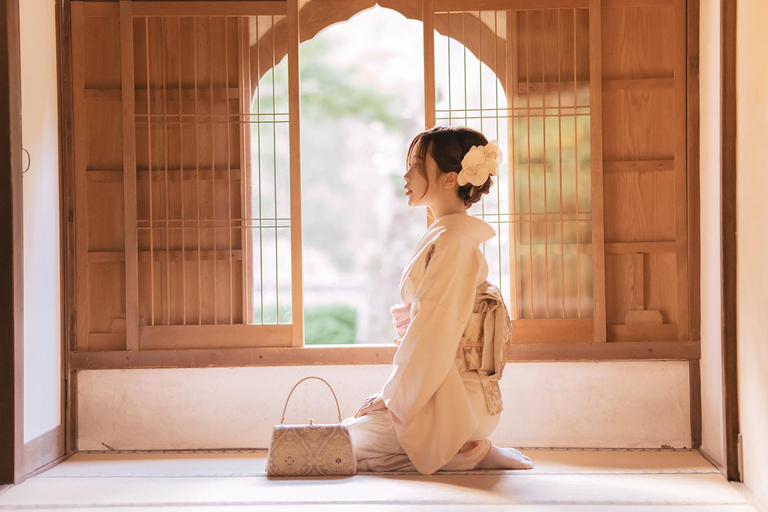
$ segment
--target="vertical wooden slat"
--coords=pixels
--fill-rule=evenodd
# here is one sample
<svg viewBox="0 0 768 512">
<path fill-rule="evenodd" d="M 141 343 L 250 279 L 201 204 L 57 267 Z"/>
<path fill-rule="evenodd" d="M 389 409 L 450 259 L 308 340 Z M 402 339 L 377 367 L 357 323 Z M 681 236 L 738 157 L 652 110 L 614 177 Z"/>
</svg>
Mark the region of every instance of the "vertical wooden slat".
<svg viewBox="0 0 768 512">
<path fill-rule="evenodd" d="M 463 68 L 463 78 L 464 104 L 463 108 L 464 116 L 464 126 L 468 125 L 468 96 L 467 73 L 467 53 L 468 49 L 466 44 L 462 44 Z M 463 11 L 461 13 L 462 30 L 461 35 L 461 41 L 468 43 L 466 35 L 465 24 L 467 13 Z"/>
<path fill-rule="evenodd" d="M 193 44 L 193 67 L 194 77 L 193 81 L 194 89 L 194 111 L 195 115 L 194 119 L 195 137 L 195 167 L 196 197 L 195 201 L 196 209 L 196 225 L 197 259 L 198 325 L 203 325 L 202 308 L 202 288 L 201 249 L 200 206 L 201 202 L 200 185 L 200 168 L 199 159 L 200 151 L 199 128 L 199 102 L 197 56 L 198 47 L 197 43 L 198 21 L 198 17 L 193 17 L 192 22 Z"/>
<path fill-rule="evenodd" d="M 424 80 L 425 88 L 424 92 L 425 114 L 425 129 L 429 129 L 436 124 L 435 87 L 434 46 L 434 0 L 422 0 L 423 41 L 424 51 Z M 449 51 L 449 77 L 448 81 L 449 87 L 449 126 L 451 123 L 452 113 L 450 103 L 451 94 L 450 87 L 450 50 Z M 434 214 L 428 206 L 427 211 L 426 224 L 428 228 L 434 221 Z M 448 27 L 450 27 L 450 15 L 448 15 Z M 448 38 L 448 47 L 450 48 L 450 38 Z"/>
<path fill-rule="evenodd" d="M 575 202 L 576 224 L 575 234 L 576 238 L 576 268 L 577 290 L 577 318 L 582 318 L 581 307 L 581 272 L 580 255 L 581 251 L 580 244 L 580 225 L 579 214 L 580 210 L 579 191 L 578 123 L 577 106 L 578 91 L 577 88 L 578 66 L 577 28 L 577 16 L 578 10 L 573 8 L 573 94 L 574 116 L 574 186 Z"/>
<path fill-rule="evenodd" d="M 435 88 L 434 35 L 434 0 L 422 0 L 422 7 L 423 34 L 424 56 L 424 83 L 425 121 L 425 130 L 434 126 L 436 122 Z M 451 114 L 449 110 L 449 118 Z"/>
<path fill-rule="evenodd" d="M 634 269 L 634 279 L 632 287 L 633 295 L 632 293 L 633 303 L 630 307 L 630 309 L 641 310 L 645 309 L 645 304 L 644 285 L 645 281 L 644 272 L 644 253 L 634 253 L 633 256 L 632 268 Z"/>
<path fill-rule="evenodd" d="M 126 274 L 125 287 L 126 313 L 126 350 L 138 350 L 138 343 L 139 306 L 138 301 L 138 258 L 137 221 L 136 154 L 135 131 L 135 99 L 133 18 L 131 2 L 123 0 L 120 5 L 121 56 L 123 155 L 125 250 L 125 270 Z M 151 187 L 151 173 L 149 173 L 149 182 Z"/>
<path fill-rule="evenodd" d="M 211 165 L 211 222 L 212 226 L 211 247 L 213 258 L 213 325 L 218 324 L 218 299 L 219 291 L 217 270 L 218 250 L 216 232 L 216 186 L 215 179 L 216 157 L 216 150 L 214 114 L 214 79 L 213 81 L 214 71 L 213 65 L 214 57 L 214 47 L 213 43 L 214 35 L 213 23 L 214 17 L 207 17 L 208 25 L 208 43 L 209 52 L 208 56 L 209 78 L 209 113 Z"/>
<path fill-rule="evenodd" d="M 256 53 L 256 63 L 257 77 L 255 86 L 256 94 L 256 119 L 257 135 L 256 139 L 257 143 L 257 161 L 256 166 L 258 173 L 257 180 L 258 194 L 257 192 L 258 208 L 258 216 L 253 218 L 258 218 L 258 225 L 259 247 L 258 251 L 259 261 L 259 300 L 260 324 L 264 324 L 264 284 L 263 269 L 264 265 L 263 250 L 262 205 L 262 188 L 261 163 L 262 159 L 261 138 L 261 78 L 260 47 L 258 47 Z M 257 22 L 256 27 L 256 40 L 261 44 L 261 37 Z M 274 28 L 274 15 L 270 19 L 272 28 Z"/>
<path fill-rule="evenodd" d="M 73 94 L 74 132 L 75 211 L 76 255 L 76 301 L 77 305 L 76 338 L 76 349 L 84 351 L 89 349 L 89 311 L 88 288 L 89 281 L 88 246 L 88 184 L 86 174 L 86 164 L 87 142 L 84 74 L 85 70 L 84 37 L 84 20 L 81 2 L 72 2 Z"/>
<path fill-rule="evenodd" d="M 507 119 L 508 133 L 507 155 L 508 181 L 508 194 L 510 205 L 510 221 L 508 225 L 509 234 L 510 268 L 510 307 L 513 318 L 517 318 L 520 314 L 519 300 L 521 287 L 521 280 L 518 271 L 517 244 L 519 239 L 520 223 L 517 213 L 515 178 L 516 169 L 515 167 L 517 155 L 515 151 L 515 105 L 519 80 L 518 71 L 518 54 L 519 50 L 517 24 L 517 11 L 506 11 L 506 49 L 505 53 L 506 63 L 506 97 L 508 113 Z"/>
<path fill-rule="evenodd" d="M 543 217 L 544 233 L 543 237 L 545 280 L 545 292 L 546 318 L 550 319 L 549 260 L 549 241 L 548 218 L 547 167 L 546 146 L 547 142 L 546 137 L 546 109 L 547 85 L 545 73 L 546 68 L 545 21 L 545 10 L 541 10 L 540 34 L 541 52 L 541 75 L 542 85 L 541 89 L 542 99 L 542 170 L 544 213 Z"/>
<path fill-rule="evenodd" d="M 252 92 L 251 85 L 249 27 L 249 17 L 240 17 L 238 23 L 239 49 L 242 57 L 238 59 L 240 76 L 239 85 L 240 106 L 243 122 L 239 131 L 240 136 L 241 172 L 241 205 L 240 210 L 241 220 L 241 244 L 243 257 L 241 267 L 242 283 L 242 296 L 243 324 L 247 324 L 254 319 L 250 298 L 253 283 L 251 270 L 252 258 L 252 243 L 251 230 L 247 227 L 251 222 L 252 216 L 249 184 L 250 172 L 250 156 L 251 96 Z M 255 20 L 258 24 L 258 16 Z"/>
<path fill-rule="evenodd" d="M 178 111 L 179 115 L 180 173 L 181 223 L 181 269 L 182 291 L 181 303 L 182 305 L 182 325 L 186 325 L 187 321 L 186 290 L 186 239 L 185 234 L 186 230 L 185 193 L 186 184 L 185 179 L 184 148 L 183 107 L 182 94 L 182 68 L 181 63 L 182 57 L 181 16 L 176 16 L 177 28 L 177 36 L 178 56 L 177 54 L 178 74 Z"/>
<path fill-rule="evenodd" d="M 504 283 L 502 279 L 503 261 L 504 254 L 502 250 L 502 243 L 501 239 L 502 227 L 502 213 L 504 210 L 501 195 L 501 173 L 499 172 L 497 177 L 496 190 L 496 201 L 497 207 L 496 228 L 499 235 L 497 242 L 499 269 L 499 275 L 500 291 L 503 296 L 504 290 Z M 495 113 L 496 135 L 497 143 L 500 147 L 504 144 L 500 137 L 501 133 L 501 112 L 499 98 L 499 88 L 501 80 L 507 78 L 499 74 L 495 74 L 494 84 L 495 98 Z M 499 45 L 494 42 L 494 69 L 498 69 L 501 62 L 506 63 L 506 53 L 508 49 L 508 45 L 504 45 L 505 55 L 499 60 Z M 494 41 L 500 37 L 498 22 L 498 17 L 503 13 L 506 17 L 506 11 L 498 11 L 493 11 L 494 17 Z M 510 287 L 510 297 L 515 294 L 515 289 Z M 507 179 L 509 180 L 511 167 L 508 165 Z M 514 260 L 509 260 L 510 270 L 514 265 Z M 507 211 L 509 212 L 509 199 L 508 197 Z M 508 243 L 512 243 L 514 239 L 510 238 Z M 507 151 L 507 158 L 509 158 L 509 152 Z"/>
<path fill-rule="evenodd" d="M 274 28 L 271 32 L 272 52 L 271 75 L 272 107 L 273 120 L 272 125 L 273 157 L 272 161 L 273 165 L 273 197 L 274 217 L 275 229 L 274 227 L 275 253 L 275 291 L 276 323 L 280 324 L 279 295 L 279 286 L 280 282 L 279 275 L 279 266 L 280 262 L 279 253 L 278 221 L 277 223 L 278 214 L 277 155 L 277 124 L 275 123 L 276 103 L 275 93 L 276 89 L 274 68 L 276 68 L 275 50 L 276 47 L 275 34 Z M 271 27 L 275 27 L 274 17 L 273 15 Z"/>
<path fill-rule="evenodd" d="M 561 318 L 566 318 L 565 254 L 566 252 L 564 240 L 564 211 L 563 188 L 563 166 L 562 143 L 562 125 L 563 121 L 562 117 L 558 117 L 558 153 L 559 199 L 560 231 L 561 294 Z M 557 47 L 558 103 L 558 114 L 562 116 L 562 62 L 561 21 L 561 9 L 557 9 L 556 41 Z"/>
<path fill-rule="evenodd" d="M 590 54 L 589 60 L 590 74 L 591 173 L 592 179 L 591 189 L 592 209 L 592 250 L 594 322 L 594 342 L 606 342 L 605 270 L 604 237 L 603 179 L 602 116 L 602 57 L 601 28 L 602 0 L 590 0 L 589 14 Z"/>
<path fill-rule="evenodd" d="M 534 295 L 533 291 L 534 287 L 533 254 L 533 232 L 532 183 L 531 156 L 530 117 L 530 49 L 531 45 L 530 28 L 530 12 L 525 10 L 525 46 L 526 50 L 525 55 L 526 91 L 526 119 L 527 163 L 528 185 L 528 230 L 529 262 L 529 275 L 528 273 L 530 304 L 530 319 L 535 318 Z"/>
<path fill-rule="evenodd" d="M 674 72 L 675 134 L 676 134 L 674 155 L 675 163 L 675 213 L 676 251 L 677 289 L 677 314 L 678 340 L 687 340 L 689 332 L 688 261 L 688 227 L 687 204 L 687 142 L 686 125 L 687 119 L 686 92 L 686 9 L 685 0 L 675 0 L 674 9 Z"/>
<path fill-rule="evenodd" d="M 227 149 L 226 148 L 227 171 L 227 223 L 228 249 L 229 291 L 228 295 L 229 317 L 229 323 L 234 324 L 233 275 L 233 261 L 232 250 L 233 246 L 232 235 L 232 188 L 231 175 L 232 171 L 231 166 L 231 138 L 230 97 L 229 93 L 230 89 L 229 70 L 229 29 L 228 31 L 229 18 L 224 17 L 225 67 L 225 81 L 226 111 L 227 116 L 225 125 Z"/>
<path fill-rule="evenodd" d="M 150 257 L 149 261 L 150 279 L 150 325 L 155 325 L 155 300 L 154 293 L 155 289 L 154 270 L 155 265 L 154 256 L 154 223 L 153 212 L 154 208 L 153 195 L 153 183 L 151 178 L 153 173 L 152 136 L 152 116 L 150 62 L 150 57 L 149 18 L 144 16 L 145 37 L 144 46 L 145 51 L 147 112 L 147 134 L 148 184 L 149 226 L 149 245 Z"/>
<path fill-rule="evenodd" d="M 287 0 L 288 73 L 289 89 L 289 123 L 290 145 L 290 191 L 291 231 L 292 319 L 293 328 L 292 335 L 292 346 L 301 347 L 304 341 L 302 279 L 301 199 L 300 146 L 300 120 L 299 116 L 300 108 L 299 83 L 299 46 L 300 42 L 299 19 L 299 0 Z"/>
<path fill-rule="evenodd" d="M 165 324 L 171 326 L 171 282 L 170 278 L 171 270 L 170 245 L 171 230 L 170 223 L 170 194 L 168 174 L 169 167 L 168 163 L 169 155 L 168 119 L 167 100 L 167 66 L 168 42 L 166 38 L 166 17 L 160 17 L 160 46 L 159 50 L 162 54 L 161 65 L 163 124 L 164 182 L 164 194 L 165 226 L 164 230 L 166 251 L 165 256 L 165 299 L 163 304 L 164 308 Z M 183 173 L 180 172 L 180 178 L 179 183 L 183 184 Z M 148 183 L 152 183 L 151 176 Z"/>
</svg>

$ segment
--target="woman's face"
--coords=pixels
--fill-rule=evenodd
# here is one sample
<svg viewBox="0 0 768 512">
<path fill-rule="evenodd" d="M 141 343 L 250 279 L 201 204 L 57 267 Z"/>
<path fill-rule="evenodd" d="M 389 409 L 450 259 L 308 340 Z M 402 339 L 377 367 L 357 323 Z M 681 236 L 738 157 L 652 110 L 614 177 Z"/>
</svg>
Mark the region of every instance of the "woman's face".
<svg viewBox="0 0 768 512">
<path fill-rule="evenodd" d="M 429 205 L 430 198 L 439 190 L 437 179 L 438 170 L 437 165 L 429 151 L 426 151 L 424 163 L 418 159 L 419 147 L 422 142 L 420 139 L 414 146 L 408 164 L 408 169 L 404 177 L 405 183 L 404 187 L 409 206 Z M 424 168 L 429 180 L 429 188 L 427 182 L 421 173 Z"/>
</svg>

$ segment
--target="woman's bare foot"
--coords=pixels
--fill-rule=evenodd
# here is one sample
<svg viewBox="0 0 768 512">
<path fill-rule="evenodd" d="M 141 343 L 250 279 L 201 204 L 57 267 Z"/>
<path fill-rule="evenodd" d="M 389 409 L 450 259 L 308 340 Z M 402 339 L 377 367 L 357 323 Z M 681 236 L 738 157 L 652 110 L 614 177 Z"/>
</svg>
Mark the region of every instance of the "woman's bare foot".
<svg viewBox="0 0 768 512">
<path fill-rule="evenodd" d="M 492 444 L 490 450 L 483 460 L 482 459 L 474 469 L 532 469 L 534 466 L 531 459 L 514 448 L 508 447 L 498 447 Z"/>
</svg>

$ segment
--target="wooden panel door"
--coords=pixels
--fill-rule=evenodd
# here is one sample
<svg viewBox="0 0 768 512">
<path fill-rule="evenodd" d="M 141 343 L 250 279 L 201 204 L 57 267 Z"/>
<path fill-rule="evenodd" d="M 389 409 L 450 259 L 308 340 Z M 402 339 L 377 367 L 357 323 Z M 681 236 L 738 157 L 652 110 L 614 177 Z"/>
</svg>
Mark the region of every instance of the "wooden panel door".
<svg viewBox="0 0 768 512">
<path fill-rule="evenodd" d="M 217 9 L 206 3 L 94 2 L 72 2 L 73 36 L 77 281 L 77 350 L 109 351 L 189 348 L 288 347 L 302 344 L 300 315 L 264 320 L 264 284 L 256 267 L 263 264 L 262 234 L 271 235 L 276 256 L 273 289 L 286 286 L 278 277 L 289 284 L 287 304 L 301 312 L 300 237 L 292 222 L 299 226 L 298 137 L 286 135 L 298 131 L 297 96 L 279 112 L 262 113 L 252 100 L 259 94 L 262 77 L 276 65 L 262 66 L 265 55 L 274 58 L 276 45 L 285 48 L 286 3 L 276 2 L 237 2 Z M 268 127 L 273 129 L 269 145 L 277 154 L 277 126 L 285 127 L 284 146 L 290 145 L 291 155 L 279 172 L 291 173 L 291 212 L 262 213 L 261 141 Z M 297 66 L 298 35 L 295 44 L 288 44 L 290 70 Z M 291 247 L 287 255 L 276 250 L 286 239 Z M 292 87 L 297 89 L 298 73 L 290 74 Z M 274 27 L 280 27 L 282 36 L 276 39 Z M 259 33 L 273 35 L 261 42 Z M 253 290 L 262 290 L 259 303 Z"/>
<path fill-rule="evenodd" d="M 686 15 L 685 0 L 673 0 L 654 2 L 603 0 L 602 13 L 603 147 L 605 175 L 605 206 L 606 276 L 608 340 L 613 341 L 655 341 L 688 339 L 687 195 L 686 134 Z"/>
</svg>

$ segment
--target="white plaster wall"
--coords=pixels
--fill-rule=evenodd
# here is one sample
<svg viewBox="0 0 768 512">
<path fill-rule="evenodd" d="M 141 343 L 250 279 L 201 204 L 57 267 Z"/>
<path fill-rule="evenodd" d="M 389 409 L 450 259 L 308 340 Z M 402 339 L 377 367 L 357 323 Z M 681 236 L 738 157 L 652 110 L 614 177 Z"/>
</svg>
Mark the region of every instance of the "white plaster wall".
<svg viewBox="0 0 768 512">
<path fill-rule="evenodd" d="M 24 307 L 24 438 L 26 442 L 59 425 L 61 416 L 61 381 L 60 275 L 58 123 L 55 0 L 24 0 L 19 2 L 21 43 L 22 125 L 23 147 L 31 154 L 31 166 L 23 176 Z"/>
<path fill-rule="evenodd" d="M 78 372 L 78 448 L 82 450 L 268 448 L 273 424 L 279 424 L 286 398 L 294 384 L 306 375 L 317 375 L 331 383 L 340 403 L 342 418 L 353 415 L 365 397 L 381 389 L 391 371 L 391 365 L 318 366 L 182 369 L 88 370 Z M 522 447 L 609 447 L 628 448 L 691 447 L 688 362 L 682 361 L 607 361 L 596 362 L 510 363 L 506 366 L 502 386 L 505 407 L 499 426 L 490 439 L 497 444 Z M 310 418 L 319 423 L 338 422 L 335 401 L 323 382 L 311 379 L 300 384 L 290 399 L 285 423 L 307 423 Z"/>
<path fill-rule="evenodd" d="M 768 267 L 765 262 L 768 251 L 768 229 L 765 222 L 768 217 L 768 114 L 768 37 L 768 3 L 764 0 L 739 0 L 737 10 L 737 277 L 737 352 L 740 429 L 743 440 L 743 481 L 765 509 L 768 509 Z"/>
<path fill-rule="evenodd" d="M 701 357 L 700 362 L 702 414 L 702 449 L 719 463 L 724 465 L 724 432 L 721 318 L 721 287 L 722 281 L 720 248 L 721 236 L 721 223 L 720 219 L 721 199 L 720 175 L 721 167 L 721 80 L 720 49 L 720 2 L 715 0 L 703 0 L 700 5 L 700 185 L 701 291 Z"/>
</svg>

